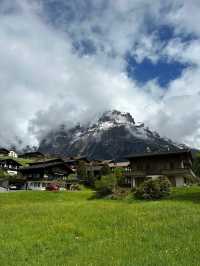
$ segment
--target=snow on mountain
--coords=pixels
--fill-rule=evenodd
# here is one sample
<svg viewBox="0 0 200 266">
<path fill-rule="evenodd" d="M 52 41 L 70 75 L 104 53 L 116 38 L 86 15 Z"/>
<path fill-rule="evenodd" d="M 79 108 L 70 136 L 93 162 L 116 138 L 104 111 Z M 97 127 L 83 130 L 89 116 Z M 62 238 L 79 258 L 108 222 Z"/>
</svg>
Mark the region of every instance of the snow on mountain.
<svg viewBox="0 0 200 266">
<path fill-rule="evenodd" d="M 130 113 L 125 113 L 114 110 L 105 112 L 100 118 L 93 121 L 87 126 L 81 126 L 79 125 L 69 130 L 60 130 L 51 132 L 41 141 L 39 150 L 46 153 L 65 155 L 67 156 L 82 155 L 97 159 L 115 159 L 122 158 L 132 153 L 138 152 L 142 153 L 150 150 L 153 151 L 174 150 L 182 147 L 174 143 L 170 139 L 161 138 L 157 132 L 153 132 L 142 123 L 136 123 Z"/>
</svg>

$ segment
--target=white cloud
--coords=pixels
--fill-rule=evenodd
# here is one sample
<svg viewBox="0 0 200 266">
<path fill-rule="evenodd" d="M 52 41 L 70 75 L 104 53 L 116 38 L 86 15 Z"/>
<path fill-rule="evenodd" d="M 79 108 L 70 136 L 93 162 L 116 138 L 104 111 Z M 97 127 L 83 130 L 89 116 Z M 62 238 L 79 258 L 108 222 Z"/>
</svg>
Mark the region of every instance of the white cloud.
<svg viewBox="0 0 200 266">
<path fill-rule="evenodd" d="M 186 11 L 188 7 L 188 1 L 168 1 L 164 4 L 157 0 L 152 6 L 152 0 L 134 1 L 125 0 L 95 1 L 91 11 L 86 14 L 85 19 L 81 19 L 81 9 L 85 6 L 78 6 L 76 1 L 63 2 L 69 7 L 77 11 L 74 19 L 68 20 L 63 16 L 58 18 L 59 22 L 55 27 L 48 21 L 43 1 L 38 1 L 33 5 L 28 1 L 6 1 L 1 4 L 0 26 L 0 93 L 1 97 L 0 112 L 0 123 L 1 127 L 0 140 L 1 145 L 16 143 L 16 137 L 23 140 L 23 144 L 28 144 L 36 141 L 33 133 L 38 137 L 62 123 L 69 126 L 79 121 L 88 121 L 97 113 L 109 108 L 117 108 L 123 111 L 130 111 L 136 119 L 140 121 L 144 120 L 151 127 L 156 129 L 163 134 L 181 142 L 186 142 L 194 146 L 200 147 L 199 117 L 199 90 L 200 78 L 199 39 L 192 40 L 187 44 L 183 44 L 180 38 L 172 39 L 165 48 L 154 33 L 148 34 L 146 20 L 147 18 L 156 25 L 167 23 L 174 26 L 177 32 L 185 32 L 199 34 L 199 29 L 194 24 L 200 21 L 194 11 L 194 22 Z M 127 78 L 125 56 L 127 52 L 133 54 L 140 63 L 146 56 L 155 63 L 159 58 L 165 56 L 170 61 L 175 59 L 182 62 L 196 65 L 183 72 L 182 76 L 169 84 L 168 90 L 159 87 L 156 81 L 151 81 L 143 86 L 139 86 L 136 81 Z M 82 40 L 88 38 L 95 46 L 97 53 L 81 57 L 73 48 L 73 42 Z M 198 1 L 192 1 L 188 8 L 199 9 Z"/>
</svg>

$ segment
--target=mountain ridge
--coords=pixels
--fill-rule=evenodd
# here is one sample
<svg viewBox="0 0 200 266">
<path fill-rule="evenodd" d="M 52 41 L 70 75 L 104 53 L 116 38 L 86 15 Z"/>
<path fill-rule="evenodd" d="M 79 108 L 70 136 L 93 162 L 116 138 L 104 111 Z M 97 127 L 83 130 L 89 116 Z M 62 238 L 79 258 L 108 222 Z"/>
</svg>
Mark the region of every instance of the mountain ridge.
<svg viewBox="0 0 200 266">
<path fill-rule="evenodd" d="M 67 129 L 63 126 L 58 129 L 48 133 L 44 139 L 40 143 L 38 151 L 50 154 L 58 154 L 62 156 L 86 156 L 91 159 L 121 159 L 132 153 L 144 153 L 150 151 L 172 151 L 181 149 L 187 147 L 183 145 L 175 143 L 169 139 L 160 137 L 160 135 L 156 132 L 151 130 L 142 123 L 136 123 L 130 113 L 122 112 L 115 110 L 105 112 L 95 121 L 86 126 L 80 124 L 70 129 Z"/>
</svg>

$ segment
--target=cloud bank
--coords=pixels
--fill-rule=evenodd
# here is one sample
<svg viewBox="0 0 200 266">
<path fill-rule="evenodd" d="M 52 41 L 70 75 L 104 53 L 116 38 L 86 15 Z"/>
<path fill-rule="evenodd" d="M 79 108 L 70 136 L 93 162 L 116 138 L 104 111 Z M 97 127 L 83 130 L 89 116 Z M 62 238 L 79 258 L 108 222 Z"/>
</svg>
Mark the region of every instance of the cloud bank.
<svg viewBox="0 0 200 266">
<path fill-rule="evenodd" d="M 20 0 L 10 1 L 1 1 L 0 8 L 0 93 L 1 97 L 0 112 L 0 145 L 6 146 L 12 144 L 20 146 L 28 144 L 34 144 L 49 131 L 64 123 L 68 128 L 79 122 L 88 122 L 97 114 L 112 108 L 130 112 L 134 117 L 136 121 L 143 121 L 151 128 L 158 131 L 161 135 L 169 137 L 176 141 L 185 143 L 200 148 L 200 56 L 200 42 L 199 17 L 200 5 L 199 1 L 193 0 L 189 2 L 182 0 L 154 1 L 142 0 L 134 1 L 128 0 L 92 1 L 86 0 L 78 1 L 50 0 L 24 1 Z M 160 59 L 173 63 L 175 61 L 189 65 L 177 79 L 170 80 L 169 85 L 164 88 L 160 86 L 156 79 L 150 80 L 144 84 L 138 83 L 137 78 L 128 76 L 127 69 L 127 54 L 131 55 L 140 64 L 146 57 L 156 65 Z M 173 36 L 164 40 L 160 40 L 159 29 L 165 25 L 173 29 Z"/>
</svg>

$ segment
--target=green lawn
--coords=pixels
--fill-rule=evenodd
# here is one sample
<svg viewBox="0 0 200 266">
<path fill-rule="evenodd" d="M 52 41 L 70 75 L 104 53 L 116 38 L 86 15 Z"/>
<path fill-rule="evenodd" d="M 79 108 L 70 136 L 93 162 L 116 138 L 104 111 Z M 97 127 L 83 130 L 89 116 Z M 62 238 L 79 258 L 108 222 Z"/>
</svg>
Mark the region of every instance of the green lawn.
<svg viewBox="0 0 200 266">
<path fill-rule="evenodd" d="M 168 200 L 156 201 L 149 202 L 132 200 L 117 201 L 107 200 L 90 200 L 91 192 L 87 191 L 79 192 L 17 192 L 0 194 L 0 265 L 21 265 L 50 265 L 54 266 L 58 265 L 97 266 L 101 265 L 110 266 L 134 266 L 159 265 L 168 266 L 178 265 L 187 266 L 200 266 L 200 187 L 177 189 Z"/>
</svg>

